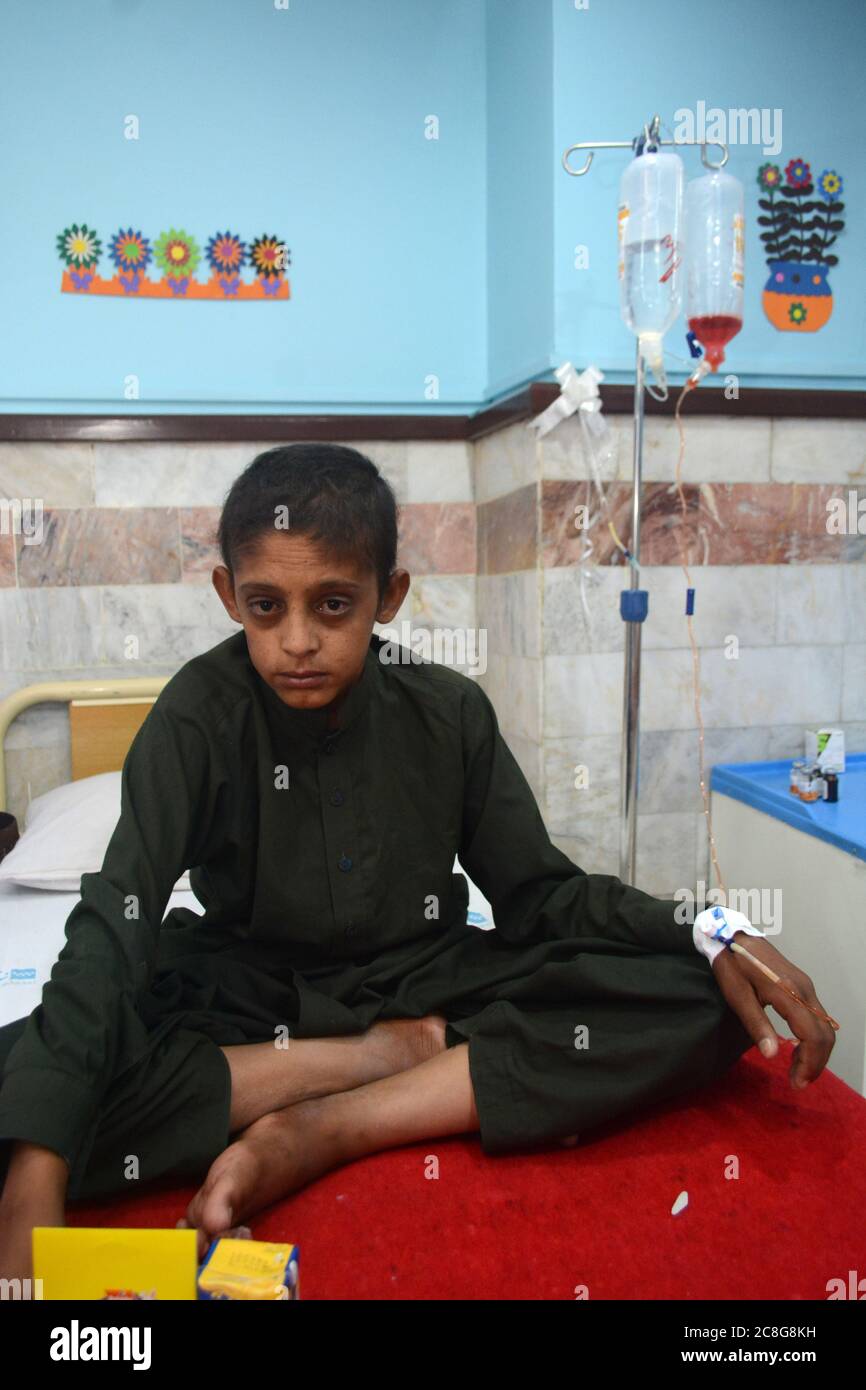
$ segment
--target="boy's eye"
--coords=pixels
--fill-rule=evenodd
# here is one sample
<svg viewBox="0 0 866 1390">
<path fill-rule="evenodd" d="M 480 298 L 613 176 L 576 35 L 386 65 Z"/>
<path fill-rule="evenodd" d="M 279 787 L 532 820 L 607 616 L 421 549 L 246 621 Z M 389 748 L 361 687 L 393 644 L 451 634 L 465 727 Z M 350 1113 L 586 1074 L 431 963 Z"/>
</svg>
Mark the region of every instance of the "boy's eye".
<svg viewBox="0 0 866 1390">
<path fill-rule="evenodd" d="M 251 600 L 249 607 L 263 616 L 271 616 L 277 601 L 264 598 L 257 600 Z M 342 605 L 342 608 L 327 607 L 327 612 L 336 616 L 350 606 L 350 600 L 333 597 L 321 601 L 326 605 Z"/>
</svg>

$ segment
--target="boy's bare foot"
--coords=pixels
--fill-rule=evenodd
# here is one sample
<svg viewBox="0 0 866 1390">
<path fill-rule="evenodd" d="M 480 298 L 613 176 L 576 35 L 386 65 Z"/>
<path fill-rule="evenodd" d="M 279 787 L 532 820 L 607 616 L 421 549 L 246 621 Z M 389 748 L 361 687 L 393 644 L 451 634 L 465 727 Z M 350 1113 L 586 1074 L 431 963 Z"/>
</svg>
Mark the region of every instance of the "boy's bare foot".
<svg viewBox="0 0 866 1390">
<path fill-rule="evenodd" d="M 361 1087 L 321 1097 L 307 1099 L 257 1119 L 215 1159 L 200 1190 L 194 1196 L 179 1226 L 193 1226 L 199 1231 L 199 1250 L 203 1256 L 210 1240 L 334 1168 L 367 1154 L 397 1145 L 439 1136 L 477 1131 L 478 1121 L 468 1062 L 468 1045 L 463 1043 L 414 1066 Z"/>
<path fill-rule="evenodd" d="M 321 1110 L 333 1097 L 303 1100 L 280 1112 L 263 1116 L 252 1124 L 213 1161 L 203 1185 L 189 1204 L 185 1218 L 177 1223 L 178 1227 L 195 1227 L 198 1232 L 198 1253 L 201 1260 L 214 1236 L 233 1234 L 233 1226 L 319 1175 L 340 1160 L 336 1145 L 328 1141 L 326 1128 L 321 1125 Z"/>
</svg>

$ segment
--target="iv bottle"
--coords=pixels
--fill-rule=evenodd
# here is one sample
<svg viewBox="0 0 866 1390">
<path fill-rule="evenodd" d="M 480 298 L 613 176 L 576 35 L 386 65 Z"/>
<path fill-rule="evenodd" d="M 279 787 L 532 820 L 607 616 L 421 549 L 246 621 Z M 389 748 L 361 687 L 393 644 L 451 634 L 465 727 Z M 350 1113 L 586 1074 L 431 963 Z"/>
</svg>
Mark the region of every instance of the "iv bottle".
<svg viewBox="0 0 866 1390">
<path fill-rule="evenodd" d="M 641 355 L 652 372 L 658 386 L 666 392 L 662 339 L 679 314 L 681 306 L 681 287 L 683 184 L 683 165 L 679 156 L 673 153 L 651 152 L 636 156 L 626 168 L 621 179 L 618 215 L 618 269 L 620 285 L 621 314 L 625 323 L 638 337 Z"/>
<path fill-rule="evenodd" d="M 738 179 L 717 170 L 688 183 L 685 195 L 685 245 L 687 268 L 687 316 L 689 327 L 704 347 L 707 371 L 718 371 L 724 357 L 724 348 L 742 328 L 744 272 L 744 190 Z"/>
</svg>

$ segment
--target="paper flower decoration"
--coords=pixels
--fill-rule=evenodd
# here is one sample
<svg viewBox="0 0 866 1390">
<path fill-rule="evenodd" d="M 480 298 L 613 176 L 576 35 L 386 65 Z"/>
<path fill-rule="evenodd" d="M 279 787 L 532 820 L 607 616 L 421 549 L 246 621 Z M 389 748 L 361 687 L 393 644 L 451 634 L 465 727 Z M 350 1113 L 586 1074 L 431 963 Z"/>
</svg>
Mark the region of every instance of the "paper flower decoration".
<svg viewBox="0 0 866 1390">
<path fill-rule="evenodd" d="M 252 244 L 250 258 L 257 275 L 266 279 L 280 275 L 284 272 L 287 267 L 290 254 L 284 244 L 275 237 L 269 236 L 258 237 Z"/>
<path fill-rule="evenodd" d="M 94 269 L 98 261 L 102 248 L 95 231 L 90 229 L 84 223 L 80 226 L 73 224 L 57 236 L 57 243 L 59 255 L 66 265 L 78 269 Z"/>
<path fill-rule="evenodd" d="M 129 299 L 206 299 L 238 302 L 287 300 L 292 297 L 288 276 L 289 254 L 284 242 L 274 236 L 265 235 L 250 243 L 231 231 L 210 235 L 205 248 L 185 230 L 171 227 L 153 241 L 131 226 L 119 229 L 108 241 L 109 275 L 100 275 L 97 269 L 102 247 L 96 232 L 85 224 L 70 224 L 56 238 L 58 252 L 64 264 L 60 287 L 62 293 L 122 296 Z M 209 269 L 207 277 L 197 280 L 195 272 L 203 260 Z M 243 271 L 246 264 L 252 265 L 255 278 L 244 280 Z M 151 279 L 146 270 L 153 261 L 161 273 Z"/>
<path fill-rule="evenodd" d="M 176 280 L 186 279 L 194 272 L 201 259 L 200 249 L 195 239 L 182 230 L 172 229 L 167 232 L 162 233 L 155 243 L 154 254 L 156 262 L 168 278 Z"/>
<path fill-rule="evenodd" d="M 247 246 L 238 236 L 227 231 L 222 234 L 218 233 L 209 240 L 206 250 L 206 258 L 215 273 L 226 276 L 238 274 L 247 259 Z"/>
<path fill-rule="evenodd" d="M 121 229 L 109 242 L 109 255 L 119 271 L 130 273 L 144 270 L 153 257 L 149 242 L 140 232 L 135 232 L 131 228 L 125 232 Z"/>
<path fill-rule="evenodd" d="M 811 183 L 811 173 L 810 166 L 801 159 L 796 159 L 789 162 L 785 171 L 787 183 L 790 188 L 802 188 Z"/>
<path fill-rule="evenodd" d="M 824 170 L 818 181 L 818 191 L 821 198 L 827 203 L 833 203 L 840 197 L 843 190 L 843 180 L 834 170 Z"/>
<path fill-rule="evenodd" d="M 758 172 L 758 184 L 768 192 L 780 186 L 782 179 L 781 171 L 777 165 L 768 163 L 761 166 Z"/>
</svg>

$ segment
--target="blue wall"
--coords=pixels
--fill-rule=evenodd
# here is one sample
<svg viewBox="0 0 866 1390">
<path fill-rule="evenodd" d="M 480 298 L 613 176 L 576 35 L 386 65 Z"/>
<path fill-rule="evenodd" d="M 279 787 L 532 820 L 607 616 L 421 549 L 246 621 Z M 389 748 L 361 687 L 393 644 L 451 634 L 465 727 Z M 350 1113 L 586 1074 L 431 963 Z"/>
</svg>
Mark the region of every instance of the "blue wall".
<svg viewBox="0 0 866 1390">
<path fill-rule="evenodd" d="M 423 407 L 426 379 L 435 375 L 448 408 L 469 409 L 486 390 L 484 0 L 291 0 L 290 10 L 276 10 L 271 0 L 100 0 L 76 7 L 57 0 L 4 0 L 0 49 L 0 118 L 2 133 L 0 397 L 6 411 L 280 410 L 368 403 L 376 410 L 414 411 Z M 181 226 L 201 242 L 229 226 L 243 236 L 280 234 L 290 246 L 292 298 L 288 303 L 151 302 L 61 295 L 56 235 L 74 221 L 96 228 L 103 242 L 129 224 L 154 238 L 165 228 Z M 141 401 L 126 405 L 122 381 L 131 372 L 141 377 Z M 123 139 L 123 120 L 130 112 L 141 118 L 140 140 Z M 440 119 L 440 139 L 424 139 L 426 116 Z"/>
<path fill-rule="evenodd" d="M 548 159 L 553 118 L 552 37 L 553 10 L 547 0 L 487 0 L 487 17 L 488 343 L 488 393 L 502 393 L 545 372 L 550 365 L 554 333 L 554 187 Z"/>
<path fill-rule="evenodd" d="M 0 411 L 458 412 L 475 408 L 570 358 L 580 367 L 593 360 L 615 381 L 628 379 L 635 349 L 618 313 L 615 228 L 618 183 L 628 152 L 600 154 L 586 179 L 569 179 L 559 163 L 565 146 L 583 138 L 630 138 L 655 110 L 670 127 L 678 107 L 782 107 L 784 144 L 778 157 L 734 146 L 729 167 L 747 186 L 746 328 L 729 350 L 729 366 L 751 384 L 863 386 L 866 267 L 861 253 L 866 184 L 858 111 L 866 10 L 847 1 L 738 0 L 658 11 L 635 0 L 482 0 L 291 0 L 287 11 L 268 0 L 102 0 L 71 8 L 60 0 L 5 0 L 0 51 L 3 198 L 0 202 Z M 289 303 L 132 301 L 61 295 L 56 235 L 73 221 L 94 226 L 103 241 L 130 224 L 151 237 L 180 225 L 204 244 L 216 230 L 284 236 L 292 254 Z M 757 229 L 757 168 L 768 157 L 783 165 L 795 155 L 844 174 L 847 229 L 837 246 L 833 317 L 818 335 L 779 333 L 764 319 L 759 291 L 767 275 Z M 681 324 L 668 337 L 672 375 L 685 351 Z M 123 122 L 132 113 L 141 123 L 140 140 L 124 140 Z M 589 270 L 572 267 L 577 242 L 589 247 Z M 140 400 L 123 400 L 125 378 L 140 378 Z M 698 152 L 684 153 L 689 176 L 702 172 Z M 425 139 L 425 119 L 439 120 L 439 140 Z"/>
</svg>

